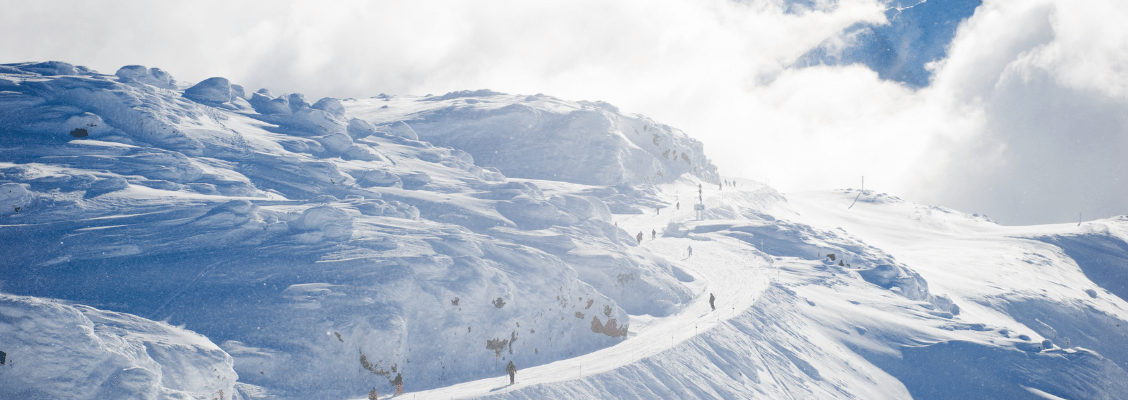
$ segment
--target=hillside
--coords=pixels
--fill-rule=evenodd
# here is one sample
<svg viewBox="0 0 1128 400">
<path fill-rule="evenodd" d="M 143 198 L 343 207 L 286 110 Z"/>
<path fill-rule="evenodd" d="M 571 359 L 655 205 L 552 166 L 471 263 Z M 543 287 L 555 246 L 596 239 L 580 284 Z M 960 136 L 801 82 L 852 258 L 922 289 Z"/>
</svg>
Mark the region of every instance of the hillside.
<svg viewBox="0 0 1128 400">
<path fill-rule="evenodd" d="M 984 217 L 856 190 L 784 194 L 758 182 L 719 175 L 700 143 L 677 129 L 607 104 L 477 90 L 439 95 L 307 100 L 300 94 L 251 93 L 222 77 L 186 84 L 161 69 L 128 65 L 110 76 L 61 62 L 0 65 L 0 241 L 0 333 L 15 339 L 0 343 L 10 362 L 0 366 L 0 398 L 219 398 L 343 399 L 364 397 L 374 386 L 386 396 L 397 373 L 418 398 L 494 396 L 512 398 L 883 398 L 1014 397 L 1116 398 L 1128 396 L 1128 353 L 1121 344 L 1128 328 L 1123 277 L 1128 265 L 1128 219 L 1117 218 L 1080 224 L 1003 228 Z M 511 359 L 519 366 L 518 385 L 504 386 L 502 369 Z M 699 190 L 705 207 L 702 220 L 693 216 Z"/>
</svg>

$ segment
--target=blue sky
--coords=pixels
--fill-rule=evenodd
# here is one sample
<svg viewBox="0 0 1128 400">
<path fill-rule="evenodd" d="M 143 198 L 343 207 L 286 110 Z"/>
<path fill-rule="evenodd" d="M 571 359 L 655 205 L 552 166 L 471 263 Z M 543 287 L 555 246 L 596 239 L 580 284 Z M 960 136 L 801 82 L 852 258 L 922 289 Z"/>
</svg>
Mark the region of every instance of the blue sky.
<svg viewBox="0 0 1128 400">
<path fill-rule="evenodd" d="M 912 200 L 988 215 L 1005 225 L 1062 222 L 1128 214 L 1128 174 L 1120 152 L 1128 148 L 1128 46 L 1128 3 L 1112 0 L 957 1 L 931 0 L 914 13 L 890 12 L 890 3 L 871 0 L 812 1 L 642 0 L 619 1 L 363 2 L 260 1 L 256 2 L 20 2 L 0 0 L 0 62 L 62 60 L 109 73 L 128 63 L 162 68 L 184 82 L 222 75 L 252 91 L 265 86 L 275 93 L 301 92 L 309 98 L 439 93 L 484 88 L 511 93 L 544 93 L 571 100 L 604 100 L 679 128 L 700 140 L 723 173 L 762 180 L 785 192 L 853 187 L 866 175 L 866 187 Z M 867 60 L 874 35 L 879 32 L 915 74 L 915 79 Z M 800 58 L 816 50 L 845 55 L 832 62 L 799 63 Z"/>
</svg>

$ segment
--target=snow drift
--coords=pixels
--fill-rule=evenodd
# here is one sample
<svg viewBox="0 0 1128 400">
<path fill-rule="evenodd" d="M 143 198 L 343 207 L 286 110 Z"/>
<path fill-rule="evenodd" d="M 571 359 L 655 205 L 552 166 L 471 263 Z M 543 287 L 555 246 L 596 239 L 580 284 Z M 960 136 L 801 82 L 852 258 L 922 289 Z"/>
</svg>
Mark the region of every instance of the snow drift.
<svg viewBox="0 0 1128 400">
<path fill-rule="evenodd" d="M 719 175 L 698 142 L 674 128 L 602 103 L 472 90 L 424 97 L 381 95 L 366 99 L 307 99 L 300 93 L 251 92 L 221 76 L 189 85 L 161 69 L 130 65 L 110 76 L 62 62 L 0 64 L 0 257 L 0 352 L 0 393 L 6 398 L 216 398 L 361 398 L 374 387 L 387 394 L 397 373 L 419 397 L 592 398 L 763 398 L 1128 397 L 1128 352 L 1120 345 L 1128 327 L 1123 279 L 1128 261 L 1128 219 L 1116 218 L 1073 225 L 1002 227 L 981 216 L 910 203 L 886 194 L 849 190 L 784 195 L 760 183 Z M 518 386 L 498 385 L 501 368 L 511 359 L 520 367 Z M 698 201 L 705 208 L 699 220 L 692 209 Z M 704 300 L 716 293 L 716 310 Z"/>
</svg>

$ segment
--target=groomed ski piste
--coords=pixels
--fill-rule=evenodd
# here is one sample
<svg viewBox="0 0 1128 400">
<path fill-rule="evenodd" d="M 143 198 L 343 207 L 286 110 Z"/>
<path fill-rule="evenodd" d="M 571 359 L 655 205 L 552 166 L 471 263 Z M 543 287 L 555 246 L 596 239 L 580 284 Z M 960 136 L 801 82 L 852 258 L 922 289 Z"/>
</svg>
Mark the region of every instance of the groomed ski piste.
<svg viewBox="0 0 1128 400">
<path fill-rule="evenodd" d="M 652 214 L 616 215 L 617 224 L 629 232 L 644 232 L 642 246 L 655 255 L 672 261 L 676 267 L 691 277 L 686 284 L 694 294 L 695 300 L 674 314 L 663 318 L 656 318 L 646 315 L 631 315 L 631 330 L 628 340 L 616 345 L 581 356 L 526 369 L 519 369 L 517 385 L 508 385 L 508 376 L 465 383 L 414 394 L 418 398 L 470 398 L 502 393 L 518 397 L 587 396 L 588 392 L 568 386 L 582 384 L 585 377 L 598 376 L 660 355 L 734 317 L 747 311 L 777 277 L 771 259 L 734 239 L 721 236 L 707 238 L 652 237 L 651 230 L 655 227 L 665 228 L 670 223 L 695 226 L 692 203 L 679 211 L 676 206 Z M 611 395 L 638 395 L 683 397 L 685 390 L 664 392 L 660 390 L 647 393 L 620 393 L 610 389 Z M 530 393 L 523 393 L 522 389 L 539 385 L 564 386 L 557 391 L 531 389 Z M 708 300 L 710 293 L 719 299 L 716 310 L 711 309 Z M 669 185 L 679 188 L 688 194 L 691 184 Z"/>
<path fill-rule="evenodd" d="M 1116 398 L 1125 386 L 1111 382 L 1104 387 L 1075 374 L 1123 376 L 1126 304 L 1085 277 L 1124 277 L 1124 244 L 1096 243 L 1064 247 L 1070 253 L 1097 250 L 1078 267 L 1060 268 L 1064 253 L 1045 242 L 1070 241 L 1090 235 L 1124 241 L 1123 218 L 1083 223 L 1021 227 L 1002 227 L 985 218 L 942 208 L 912 204 L 885 194 L 855 190 L 802 193 L 783 196 L 756 182 L 732 178 L 737 188 L 706 188 L 707 220 L 694 219 L 695 187 L 684 183 L 660 187 L 671 204 L 681 201 L 682 210 L 663 209 L 660 215 L 616 215 L 618 222 L 630 232 L 644 232 L 644 248 L 668 259 L 695 278 L 691 285 L 698 300 L 683 311 L 664 318 L 631 317 L 648 322 L 623 343 L 584 356 L 518 371 L 518 384 L 509 385 L 506 375 L 418 393 L 412 398 L 854 398 Z M 780 228 L 761 218 L 732 218 L 741 213 L 766 212 L 795 219 L 802 229 L 853 232 L 884 249 L 893 249 L 909 265 L 920 266 L 929 291 L 945 295 L 931 301 L 913 300 L 865 281 L 856 242 L 844 246 L 837 232 L 819 238 L 794 231 L 779 235 L 731 237 L 733 232 Z M 675 223 L 683 232 L 650 239 L 649 227 Z M 832 252 L 845 259 L 846 269 L 818 257 Z M 717 296 L 717 311 L 710 311 L 707 299 L 711 292 Z M 788 235 L 807 244 L 779 241 Z M 808 257 L 787 255 L 803 251 L 817 252 Z M 1054 298 L 1073 307 L 1051 306 Z M 993 270 L 983 270 L 984 259 L 990 260 Z"/>
<path fill-rule="evenodd" d="M 719 174 L 691 136 L 643 116 L 622 113 L 611 104 L 477 90 L 437 95 L 308 100 L 299 94 L 272 95 L 266 88 L 250 94 L 222 77 L 184 84 L 160 69 L 128 65 L 111 76 L 61 62 L 0 65 L 0 350 L 0 398 L 38 399 L 363 399 L 375 387 L 384 399 L 395 391 L 390 379 L 402 373 L 406 398 L 774 398 L 1045 398 L 1128 398 L 1128 217 L 1041 226 L 1003 227 L 982 216 L 908 202 L 891 195 L 858 189 L 783 194 L 759 182 Z M 517 383 L 510 386 L 504 368 L 511 359 L 517 366 Z"/>
</svg>

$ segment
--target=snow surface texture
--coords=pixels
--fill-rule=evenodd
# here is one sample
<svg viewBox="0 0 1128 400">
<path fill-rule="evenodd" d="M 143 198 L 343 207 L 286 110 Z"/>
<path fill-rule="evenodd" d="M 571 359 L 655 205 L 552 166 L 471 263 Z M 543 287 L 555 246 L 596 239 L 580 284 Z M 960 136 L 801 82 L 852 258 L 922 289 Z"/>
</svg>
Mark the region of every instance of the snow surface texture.
<svg viewBox="0 0 1128 400">
<path fill-rule="evenodd" d="M 326 98 L 309 105 L 300 94 L 273 96 L 261 89 L 248 104 L 240 100 L 241 89 L 222 78 L 212 78 L 179 91 L 149 84 L 153 69 L 131 66 L 116 75 L 102 75 L 57 63 L 45 74 L 43 64 L 5 64 L 0 80 L 0 125 L 6 150 L 0 160 L 4 226 L 4 292 L 61 299 L 183 325 L 208 337 L 234 357 L 240 382 L 292 399 L 313 394 L 342 397 L 400 374 L 416 389 L 486 377 L 496 361 L 513 359 L 522 365 L 537 365 L 606 347 L 625 340 L 631 314 L 668 315 L 690 298 L 668 262 L 639 250 L 631 236 L 613 225 L 610 208 L 596 196 L 616 196 L 618 190 L 560 183 L 541 189 L 540 181 L 507 179 L 497 168 L 477 166 L 467 152 L 419 141 L 408 125 L 348 118 L 347 102 Z M 430 108 L 440 103 L 417 99 Z"/>
<path fill-rule="evenodd" d="M 0 331 L 7 356 L 6 365 L 0 376 L 0 399 L 103 399 L 116 398 L 189 399 L 219 397 L 221 391 L 236 397 L 234 387 L 237 376 L 234 370 L 232 357 L 201 335 L 127 314 L 104 311 L 81 305 L 72 306 L 31 297 L 0 295 Z"/>
<path fill-rule="evenodd" d="M 510 177 L 539 179 L 607 186 L 670 182 L 687 173 L 709 182 L 718 181 L 717 169 L 704 157 L 702 144 L 679 130 L 653 121 L 643 116 L 621 114 L 617 108 L 605 102 L 569 102 L 541 94 L 531 96 L 511 95 L 484 90 L 455 92 L 423 99 L 396 97 L 380 97 L 358 101 L 354 112 L 383 126 L 390 131 L 401 130 L 440 146 L 448 146 L 468 152 L 478 164 L 497 168 Z M 404 124 L 405 114 L 410 115 Z"/>
<path fill-rule="evenodd" d="M 374 386 L 387 397 L 397 373 L 415 398 L 1128 398 L 1127 289 L 1128 218 L 1049 226 L 1002 227 L 981 216 L 904 202 L 890 195 L 852 190 L 784 195 L 760 183 L 718 175 L 698 143 L 678 130 L 605 104 L 474 90 L 437 96 L 307 100 L 302 94 L 252 93 L 222 77 L 186 85 L 160 69 L 130 65 L 109 76 L 61 62 L 0 65 L 0 262 L 0 348 L 9 360 L 0 367 L 0 398 L 217 398 L 221 389 L 227 398 L 362 399 Z M 508 386 L 503 370 L 510 359 L 518 365 L 517 385 Z M 702 220 L 694 216 L 699 190 L 705 207 Z"/>
</svg>

